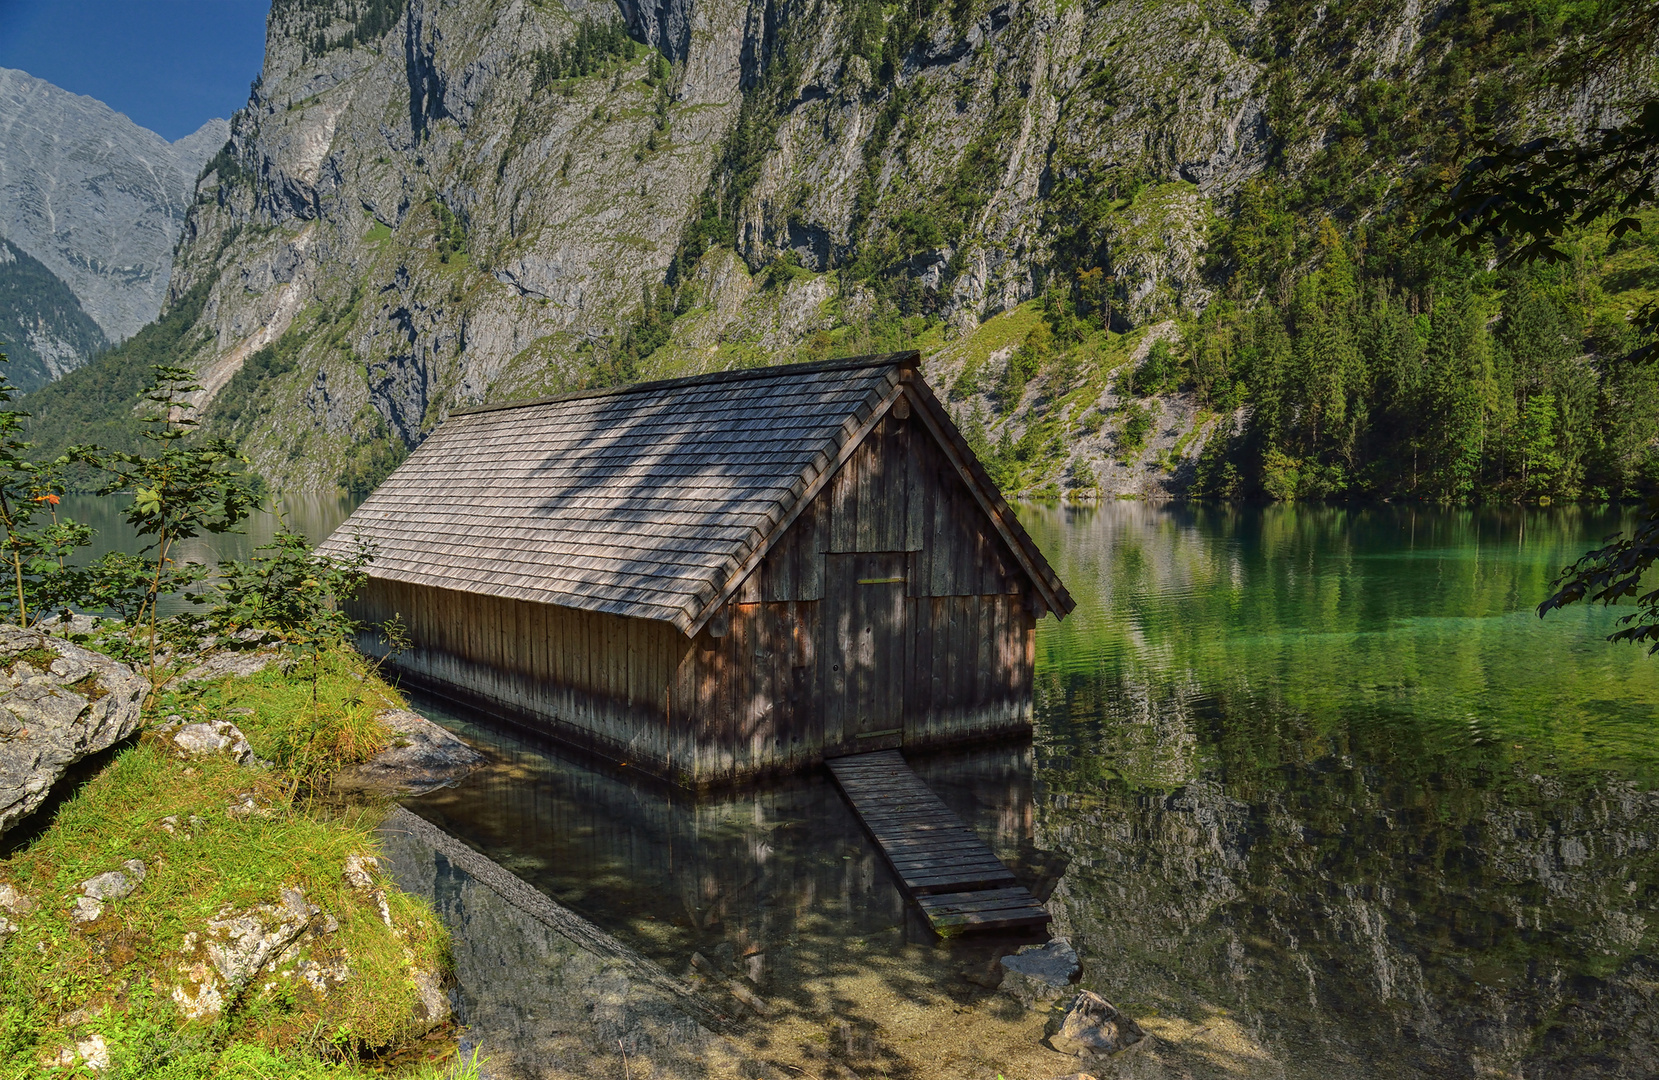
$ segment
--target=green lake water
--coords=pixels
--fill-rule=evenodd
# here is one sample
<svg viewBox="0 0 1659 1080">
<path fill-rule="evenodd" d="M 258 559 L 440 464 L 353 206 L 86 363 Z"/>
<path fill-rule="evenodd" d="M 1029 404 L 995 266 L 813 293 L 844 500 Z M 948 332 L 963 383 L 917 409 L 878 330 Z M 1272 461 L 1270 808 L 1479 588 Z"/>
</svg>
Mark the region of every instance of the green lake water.
<svg viewBox="0 0 1659 1080">
<path fill-rule="evenodd" d="M 1620 512 L 1281 507 L 1246 509 L 1123 504 L 1094 509 L 1025 508 L 1022 516 L 1079 601 L 1075 614 L 1039 633 L 1035 819 L 1036 843 L 1072 855 L 1061 904 L 1080 948 L 1112 973 L 1113 990 L 1133 1008 L 1201 1016 L 1214 1009 L 1239 1019 L 1274 1054 L 1389 1075 L 1645 1076 L 1658 1069 L 1655 943 L 1659 897 L 1659 657 L 1603 642 L 1615 615 L 1591 608 L 1537 617 L 1533 610 L 1560 566 L 1631 518 Z"/>
</svg>

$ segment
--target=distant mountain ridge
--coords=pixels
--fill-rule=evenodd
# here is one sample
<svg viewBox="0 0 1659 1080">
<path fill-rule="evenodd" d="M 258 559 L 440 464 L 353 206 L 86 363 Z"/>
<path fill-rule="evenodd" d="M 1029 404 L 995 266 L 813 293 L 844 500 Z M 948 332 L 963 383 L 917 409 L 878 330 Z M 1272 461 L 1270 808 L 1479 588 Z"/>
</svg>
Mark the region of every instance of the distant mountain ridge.
<svg viewBox="0 0 1659 1080">
<path fill-rule="evenodd" d="M 108 338 L 84 310 L 68 286 L 41 263 L 8 240 L 0 239 L 0 349 L 11 361 L 5 376 L 24 392 L 36 389 L 76 368 L 109 345 Z"/>
<path fill-rule="evenodd" d="M 108 340 L 122 341 L 156 318 L 167 292 L 173 255 L 201 168 L 227 141 L 229 128 L 225 119 L 213 119 L 187 137 L 172 143 L 93 98 L 68 92 L 22 71 L 0 68 L 0 234 L 59 278 L 79 301 L 81 308 Z M 76 338 L 66 326 L 59 340 Z"/>
</svg>

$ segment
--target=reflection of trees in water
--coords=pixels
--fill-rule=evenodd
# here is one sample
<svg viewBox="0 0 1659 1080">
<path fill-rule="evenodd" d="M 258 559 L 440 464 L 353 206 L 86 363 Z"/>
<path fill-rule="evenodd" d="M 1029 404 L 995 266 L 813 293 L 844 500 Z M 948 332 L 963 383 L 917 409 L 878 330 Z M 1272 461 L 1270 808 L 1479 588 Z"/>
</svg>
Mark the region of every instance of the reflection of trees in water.
<svg viewBox="0 0 1659 1080">
<path fill-rule="evenodd" d="M 1108 693 L 1066 679 L 1047 686 L 1051 708 L 1038 743 L 1037 843 L 1072 854 L 1072 867 L 1056 897 L 1064 927 L 1075 935 L 1104 993 L 1134 1008 L 1198 1012 L 1229 1008 L 1275 1051 L 1305 1060 L 1311 1046 L 1334 1061 L 1373 1062 L 1377 1075 L 1469 1075 L 1481 1068 L 1590 1069 L 1586 1075 L 1639 1075 L 1657 1051 L 1653 951 L 1659 883 L 1659 795 L 1589 770 L 1549 780 L 1476 745 L 1454 755 L 1423 744 L 1413 731 L 1370 726 L 1332 730 L 1244 695 L 1194 693 L 1191 686 L 1134 683 Z M 1114 702 L 1101 722 L 1066 728 L 1063 717 L 1086 715 L 1098 696 Z"/>
</svg>

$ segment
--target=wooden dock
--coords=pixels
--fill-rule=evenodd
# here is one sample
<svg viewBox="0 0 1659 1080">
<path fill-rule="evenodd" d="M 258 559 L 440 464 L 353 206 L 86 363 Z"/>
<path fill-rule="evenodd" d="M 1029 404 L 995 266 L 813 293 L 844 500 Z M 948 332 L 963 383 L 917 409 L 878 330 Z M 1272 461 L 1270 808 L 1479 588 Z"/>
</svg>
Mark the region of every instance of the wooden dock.
<svg viewBox="0 0 1659 1080">
<path fill-rule="evenodd" d="M 970 931 L 1031 929 L 1045 926 L 1051 917 L 980 838 L 919 779 L 896 750 L 889 750 L 831 759 L 827 766 L 906 891 L 917 903 L 937 934 L 947 937 Z"/>
</svg>

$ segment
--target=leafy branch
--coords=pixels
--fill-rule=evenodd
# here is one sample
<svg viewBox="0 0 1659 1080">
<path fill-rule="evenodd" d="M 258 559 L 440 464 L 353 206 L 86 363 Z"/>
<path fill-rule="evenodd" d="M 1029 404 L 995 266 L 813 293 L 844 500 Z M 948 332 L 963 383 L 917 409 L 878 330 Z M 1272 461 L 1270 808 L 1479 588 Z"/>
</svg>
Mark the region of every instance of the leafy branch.
<svg viewBox="0 0 1659 1080">
<path fill-rule="evenodd" d="M 70 454 L 105 471 L 109 477 L 97 494 L 130 496 L 125 519 L 147 543 L 139 555 L 113 551 L 92 566 L 87 601 L 116 612 L 127 626 L 130 640 L 143 643 L 152 701 L 161 684 L 158 660 L 161 625 L 158 606 L 163 597 L 186 591 L 207 577 L 206 565 L 175 559 L 177 544 L 205 533 L 219 534 L 232 530 L 258 506 L 258 500 L 233 446 L 226 439 L 190 440 L 197 423 L 191 415 L 189 395 L 201 389 L 188 369 L 154 364 L 151 383 L 141 395 L 149 409 L 141 419 L 142 435 L 152 448 L 146 453 L 110 451 L 91 446 L 73 447 Z"/>
</svg>

